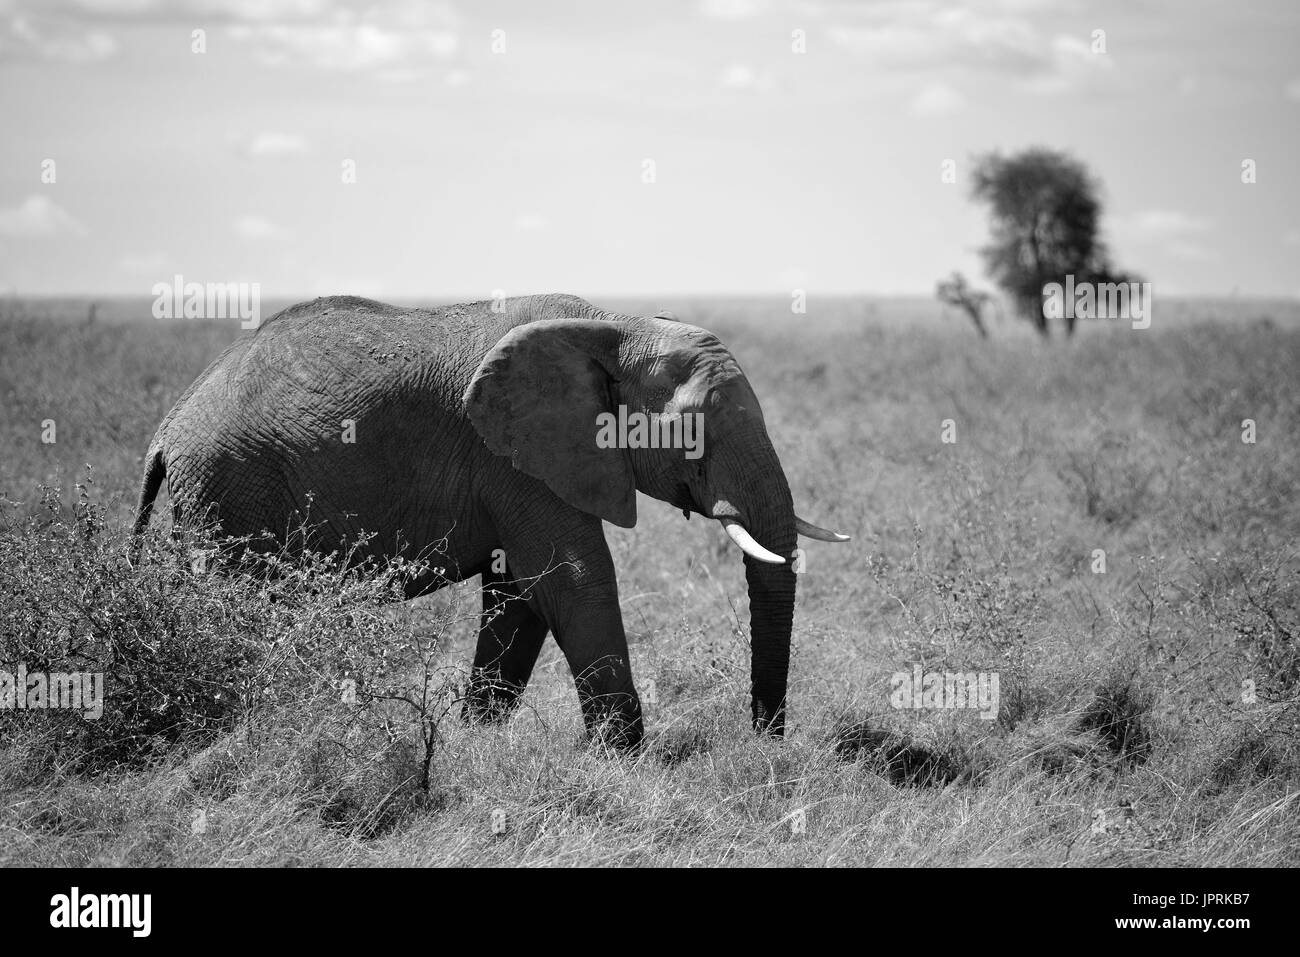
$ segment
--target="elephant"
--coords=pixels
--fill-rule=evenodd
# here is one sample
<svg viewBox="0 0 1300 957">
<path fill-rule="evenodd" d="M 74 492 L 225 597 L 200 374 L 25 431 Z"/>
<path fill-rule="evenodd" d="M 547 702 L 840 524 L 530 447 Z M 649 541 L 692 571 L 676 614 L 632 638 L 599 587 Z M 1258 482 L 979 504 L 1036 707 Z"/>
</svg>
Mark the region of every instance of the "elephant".
<svg viewBox="0 0 1300 957">
<path fill-rule="evenodd" d="M 524 690 L 547 634 L 553 634 L 572 671 L 587 733 L 626 749 L 639 747 L 643 734 L 641 705 L 633 682 L 615 572 L 601 521 L 634 527 L 637 490 L 683 511 L 718 521 L 743 552 L 751 608 L 751 694 L 753 727 L 777 737 L 783 734 L 796 577 L 791 562 L 798 534 L 829 542 L 849 538 L 797 518 L 788 482 L 766 429 L 758 400 L 738 362 L 713 334 L 663 313 L 645 318 L 609 313 L 574 295 L 539 295 L 426 309 L 397 307 L 357 297 L 323 297 L 285 309 L 227 347 L 179 398 L 149 444 L 134 531 L 143 532 L 164 479 L 168 484 L 176 526 L 202 519 L 229 536 L 269 536 L 283 547 L 295 520 L 310 513 L 320 551 L 351 547 L 356 559 L 437 554 L 440 574 L 416 575 L 402 585 L 407 599 L 481 575 L 482 617 L 463 707 L 466 720 L 499 720 L 510 713 Z M 663 436 L 677 441 L 647 441 L 645 420 Z M 699 426 L 689 446 L 680 421 Z M 640 413 L 639 426 L 618 431 Z"/>
</svg>

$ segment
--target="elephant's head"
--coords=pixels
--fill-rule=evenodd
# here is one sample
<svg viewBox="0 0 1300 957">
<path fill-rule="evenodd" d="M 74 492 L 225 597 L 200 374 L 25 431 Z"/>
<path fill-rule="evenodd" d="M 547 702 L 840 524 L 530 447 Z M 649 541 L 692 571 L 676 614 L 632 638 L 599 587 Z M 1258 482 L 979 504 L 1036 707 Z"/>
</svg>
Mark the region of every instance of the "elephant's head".
<svg viewBox="0 0 1300 957">
<path fill-rule="evenodd" d="M 755 727 L 782 734 L 796 581 L 792 565 L 797 533 L 832 542 L 847 539 L 796 518 L 789 485 L 768 434 L 758 401 L 737 361 L 713 334 L 662 315 L 651 318 L 572 318 L 534 321 L 515 327 L 486 354 L 464 396 L 469 417 L 491 451 L 511 458 L 515 468 L 539 479 L 568 504 L 625 528 L 636 524 L 636 490 L 680 508 L 719 521 L 743 552 L 751 606 L 752 704 Z"/>
</svg>

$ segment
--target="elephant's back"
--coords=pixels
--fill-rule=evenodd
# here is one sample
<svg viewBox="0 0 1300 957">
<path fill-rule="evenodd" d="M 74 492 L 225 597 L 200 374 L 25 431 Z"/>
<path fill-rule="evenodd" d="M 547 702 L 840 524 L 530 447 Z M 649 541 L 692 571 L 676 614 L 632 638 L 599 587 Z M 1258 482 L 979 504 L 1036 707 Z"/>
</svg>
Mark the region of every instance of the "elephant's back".
<svg viewBox="0 0 1300 957">
<path fill-rule="evenodd" d="M 284 309 L 223 351 L 180 397 L 159 433 L 179 416 L 198 417 L 268 407 L 291 411 L 301 405 L 361 405 L 418 393 L 450 415 L 462 412 L 462 396 L 484 356 L 503 335 L 522 322 L 589 314 L 595 308 L 575 296 L 549 295 L 432 308 L 405 308 L 352 296 L 320 298 Z"/>
<path fill-rule="evenodd" d="M 227 534 L 251 534 L 264 527 L 284 528 L 287 515 L 306 512 L 309 501 L 333 515 L 355 512 L 361 528 L 412 528 L 413 518 L 402 511 L 408 489 L 428 487 L 432 476 L 442 488 L 457 484 L 447 451 L 469 441 L 461 424 L 461 386 L 448 380 L 448 372 L 461 368 L 454 343 L 415 311 L 351 298 L 314 301 L 289 308 L 225 350 L 182 396 L 158 432 L 170 483 L 204 508 L 215 502 Z"/>
<path fill-rule="evenodd" d="M 469 316 L 452 321 L 425 310 L 408 309 L 354 297 L 332 297 L 294 305 L 266 321 L 252 335 L 238 341 L 207 369 L 195 391 L 220 395 L 223 401 L 241 408 L 272 406 L 294 409 L 299 405 L 362 406 L 394 395 L 424 392 L 432 399 L 459 400 L 447 378 L 466 362 L 467 345 L 486 338 Z"/>
<path fill-rule="evenodd" d="M 161 427 L 154 445 L 163 452 L 169 485 L 192 494 L 199 505 L 217 501 L 229 534 L 252 533 L 263 527 L 284 527 L 284 517 L 310 500 L 334 505 L 336 513 L 356 512 L 363 528 L 411 528 L 419 521 L 452 524 L 464 516 L 406 513 L 411 489 L 440 489 L 440 499 L 461 501 L 460 490 L 480 468 L 503 467 L 486 448 L 464 412 L 463 394 L 484 355 L 513 326 L 540 318 L 558 318 L 588 305 L 571 297 L 551 297 L 472 304 L 431 309 L 406 309 L 349 296 L 300 303 L 278 314 L 226 349 L 185 392 Z"/>
<path fill-rule="evenodd" d="M 350 385 L 347 395 L 373 387 L 387 393 L 404 389 L 426 390 L 442 399 L 450 411 L 459 410 L 463 393 L 486 353 L 511 329 L 524 322 L 591 314 L 595 307 L 575 296 L 542 295 L 426 308 L 406 308 L 351 296 L 321 298 L 292 306 L 266 321 L 247 341 L 246 349 L 232 351 L 225 357 L 231 385 L 238 392 L 252 396 L 276 382 L 320 390 L 339 380 Z"/>
</svg>

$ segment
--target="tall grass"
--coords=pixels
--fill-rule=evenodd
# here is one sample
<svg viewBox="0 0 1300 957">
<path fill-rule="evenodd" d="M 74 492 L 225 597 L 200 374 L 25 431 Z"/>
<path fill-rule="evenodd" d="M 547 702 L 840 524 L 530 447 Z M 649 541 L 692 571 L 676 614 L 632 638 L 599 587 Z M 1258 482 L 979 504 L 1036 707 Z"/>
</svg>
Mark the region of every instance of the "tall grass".
<svg viewBox="0 0 1300 957">
<path fill-rule="evenodd" d="M 609 529 L 649 736 L 641 754 L 615 759 L 583 743 L 575 692 L 561 656 L 548 644 L 519 712 L 506 726 L 466 727 L 456 715 L 479 606 L 473 585 L 454 586 L 411 607 L 392 603 L 403 567 L 349 568 L 340 556 L 276 557 L 238 576 L 194 560 L 216 543 L 168 536 L 164 511 L 138 557 L 125 537 L 144 447 L 171 402 L 237 329 L 19 316 L 0 324 L 0 494 L 0 667 L 104 672 L 109 689 L 100 721 L 71 712 L 0 711 L 0 863 L 52 864 L 1295 864 L 1300 858 L 1298 609 L 1300 332 L 1281 323 L 1224 321 L 1137 332 L 1098 325 L 1051 347 L 998 327 L 984 344 L 959 324 L 873 320 L 870 305 L 846 301 L 792 326 L 762 305 L 665 304 L 727 340 L 753 381 L 802 514 L 856 535 L 845 547 L 808 543 L 796 620 L 791 737 L 774 743 L 748 731 L 747 609 L 741 564 L 719 529 L 645 502 L 637 530 Z M 928 671 L 997 672 L 1002 700 L 995 721 L 968 710 L 891 708 L 891 676 L 919 665 Z M 56 420 L 57 442 L 41 442 L 43 420 Z M 1242 443 L 1242 419 L 1256 422 L 1256 443 Z M 957 442 L 941 442 L 943 420 L 954 420 Z"/>
</svg>

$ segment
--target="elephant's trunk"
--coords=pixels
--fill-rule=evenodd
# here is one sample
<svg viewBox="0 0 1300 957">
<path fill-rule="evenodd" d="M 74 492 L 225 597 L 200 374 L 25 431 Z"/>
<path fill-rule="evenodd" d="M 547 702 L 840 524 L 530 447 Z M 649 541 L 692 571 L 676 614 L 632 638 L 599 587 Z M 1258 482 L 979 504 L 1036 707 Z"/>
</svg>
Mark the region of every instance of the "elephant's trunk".
<svg viewBox="0 0 1300 957">
<path fill-rule="evenodd" d="M 754 728 L 776 735 L 784 734 L 786 697 L 796 579 L 791 560 L 781 565 L 769 564 L 747 556 L 744 560 L 750 601 L 751 629 L 751 688 Z M 792 511 L 783 516 L 764 517 L 754 523 L 756 537 L 778 554 L 791 557 L 796 545 Z"/>
<path fill-rule="evenodd" d="M 737 515 L 747 532 L 762 546 L 786 560 L 779 565 L 746 554 L 744 559 L 750 604 L 752 713 L 755 728 L 778 736 L 784 733 L 787 684 L 796 583 L 792 560 L 796 545 L 796 522 L 791 495 L 783 470 L 765 433 L 749 437 L 743 472 L 732 472 L 733 477 L 743 476 L 735 500 Z"/>
</svg>

